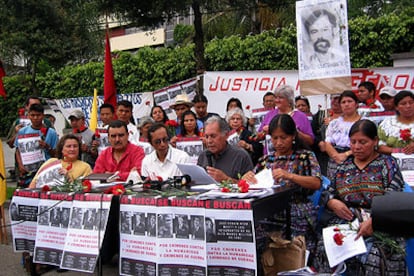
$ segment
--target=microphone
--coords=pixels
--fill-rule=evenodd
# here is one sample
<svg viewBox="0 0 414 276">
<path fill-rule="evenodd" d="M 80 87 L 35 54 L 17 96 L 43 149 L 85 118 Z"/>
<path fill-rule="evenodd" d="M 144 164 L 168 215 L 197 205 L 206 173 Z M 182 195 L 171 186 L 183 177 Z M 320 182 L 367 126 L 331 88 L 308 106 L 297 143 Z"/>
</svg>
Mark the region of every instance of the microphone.
<svg viewBox="0 0 414 276">
<path fill-rule="evenodd" d="M 208 164 L 207 165 L 211 167 L 213 167 L 213 155 L 211 151 L 207 150 L 206 152 L 207 162 Z"/>
</svg>

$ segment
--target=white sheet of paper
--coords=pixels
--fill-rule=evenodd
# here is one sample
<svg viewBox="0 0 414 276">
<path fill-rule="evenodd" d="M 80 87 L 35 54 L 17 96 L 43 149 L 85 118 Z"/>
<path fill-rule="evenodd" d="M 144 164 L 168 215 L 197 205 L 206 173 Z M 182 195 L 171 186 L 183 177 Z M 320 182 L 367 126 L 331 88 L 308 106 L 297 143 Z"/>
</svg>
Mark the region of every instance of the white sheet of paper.
<svg viewBox="0 0 414 276">
<path fill-rule="evenodd" d="M 195 164 L 176 164 L 184 176 L 186 174 L 190 176 L 192 181 L 193 182 L 197 185 L 204 184 L 210 184 L 217 183 L 206 171 L 205 169 Z"/>
<path fill-rule="evenodd" d="M 354 256 L 364 253 L 366 253 L 367 249 L 363 237 L 360 238 L 355 241 L 355 238 L 357 234 L 356 231 L 350 231 L 349 224 L 342 224 L 323 228 L 323 238 L 325 249 L 330 267 L 333 267 L 342 262 Z M 345 234 L 345 238 L 342 240 L 344 241 L 342 245 L 337 245 L 333 238 L 336 232 L 333 229 L 337 227 L 345 230 L 341 230 L 341 233 Z M 356 220 L 352 223 L 354 229 L 358 229 L 359 222 Z"/>
<path fill-rule="evenodd" d="M 250 188 L 256 189 L 257 188 L 272 188 L 270 187 L 274 186 L 274 178 L 273 180 L 271 169 L 266 168 L 264 169 L 255 175 L 255 177 L 257 180 L 257 184 L 254 184 L 250 185 Z"/>
</svg>

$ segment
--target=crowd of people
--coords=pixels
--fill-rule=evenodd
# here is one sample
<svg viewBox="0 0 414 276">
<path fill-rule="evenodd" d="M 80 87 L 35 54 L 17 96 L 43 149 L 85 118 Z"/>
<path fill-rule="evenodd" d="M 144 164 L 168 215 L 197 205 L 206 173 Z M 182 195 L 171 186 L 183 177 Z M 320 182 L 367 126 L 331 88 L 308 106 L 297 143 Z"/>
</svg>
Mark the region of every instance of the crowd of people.
<svg viewBox="0 0 414 276">
<path fill-rule="evenodd" d="M 100 107 L 101 131 L 100 138 L 86 127 L 84 112 L 75 109 L 69 116 L 72 132 L 59 139 L 49 120 L 45 119 L 43 108 L 38 98 L 30 97 L 26 103 L 27 117 L 29 121 L 25 127 L 18 119 L 14 125 L 8 139 L 9 146 L 16 147 L 16 166 L 19 178 L 18 187 L 40 188 L 40 176 L 50 164 L 60 164 L 59 173 L 72 179 L 92 173 L 117 173 L 119 180 L 125 180 L 133 169 L 144 177 L 160 176 L 164 180 L 182 175 L 176 164 L 193 162 L 204 168 L 208 174 L 218 182 L 229 181 L 236 183 L 241 177 L 253 185 L 257 182 L 255 174 L 264 169 L 269 169 L 276 184 L 294 187 L 295 191 L 291 196 L 292 236 L 305 235 L 307 248 L 310 252 L 309 265 L 315 266 L 319 272 L 330 272 L 320 233 L 322 223 L 318 218 L 318 208 L 323 206 L 328 217 L 322 226 L 334 225 L 359 219 L 361 223 L 365 220 L 361 213 L 369 213 L 374 197 L 382 196 L 389 191 L 402 191 L 405 184 L 398 164 L 392 153 L 414 154 L 414 94 L 407 90 L 398 92 L 391 87 L 383 87 L 377 96 L 375 85 L 370 82 L 362 82 L 358 88 L 358 92 L 346 91 L 332 96 L 330 109 L 320 110 L 315 114 L 311 114 L 309 101 L 305 96 L 294 97 L 294 88 L 282 85 L 272 93 L 266 93 L 263 98 L 263 105 L 268 111 L 256 130 L 255 125 L 257 118 L 248 118 L 239 99 L 233 97 L 227 102 L 226 114 L 223 119 L 217 114 L 208 112 L 208 102 L 205 96 L 197 94 L 191 102 L 186 94 L 177 95 L 175 103 L 170 106 L 176 113 L 175 123 L 171 124 L 165 110 L 160 106 L 154 105 L 148 117 L 138 119 L 138 128 L 133 122 L 133 104 L 128 101 L 119 101 L 115 109 L 110 105 L 105 104 Z M 364 236 L 369 245 L 367 254 L 346 260 L 348 271 L 360 275 L 406 275 L 405 257 L 384 247 L 366 228 L 359 230 L 359 235 Z M 315 206 L 309 197 L 316 191 L 321 190 L 322 176 L 327 176 L 331 183 L 327 190 L 322 192 L 320 206 Z M 179 147 L 184 141 L 202 146 L 200 151 L 195 151 L 193 146 Z M 392 240 L 402 248 L 404 244 L 403 237 L 391 236 Z M 278 221 L 286 215 L 278 212 L 274 217 Z M 285 227 L 283 223 L 279 227 L 283 231 Z"/>
</svg>

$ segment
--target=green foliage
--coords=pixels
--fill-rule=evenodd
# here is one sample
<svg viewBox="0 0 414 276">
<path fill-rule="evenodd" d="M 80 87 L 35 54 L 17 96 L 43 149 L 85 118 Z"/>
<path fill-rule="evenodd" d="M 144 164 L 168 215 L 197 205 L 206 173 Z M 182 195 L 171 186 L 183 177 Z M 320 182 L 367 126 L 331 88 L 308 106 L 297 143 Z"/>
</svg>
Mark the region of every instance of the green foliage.
<svg viewBox="0 0 414 276">
<path fill-rule="evenodd" d="M 182 45 L 186 45 L 192 41 L 194 34 L 194 26 L 190 25 L 179 24 L 175 26 L 174 31 L 174 40 L 177 44 Z"/>
<path fill-rule="evenodd" d="M 219 39 L 215 39 L 205 44 L 205 55 L 208 71 L 257 70 L 286 70 L 297 69 L 296 29 L 294 24 L 284 28 L 243 37 L 235 35 Z M 194 44 L 167 48 L 155 48 L 145 47 L 140 49 L 135 53 L 123 52 L 115 53 L 113 63 L 117 88 L 118 93 L 131 93 L 153 91 L 169 85 L 195 76 Z M 390 66 L 392 62 L 390 58 L 390 54 L 413 51 L 414 41 L 414 8 L 408 8 L 399 14 L 391 14 L 375 18 L 363 17 L 354 19 L 349 21 L 349 31 L 352 68 L 364 68 Z M 58 70 L 37 76 L 37 82 L 41 96 L 51 98 L 59 98 L 85 96 L 91 96 L 94 88 L 98 89 L 98 94 L 103 95 L 103 62 L 92 62 L 82 65 L 69 65 Z M 8 97 L 5 101 L 0 98 L 0 122 L 3 127 L 0 135 L 4 136 L 17 115 L 17 109 L 22 106 L 27 95 L 32 95 L 29 78 L 17 75 L 5 77 L 4 82 Z"/>
</svg>

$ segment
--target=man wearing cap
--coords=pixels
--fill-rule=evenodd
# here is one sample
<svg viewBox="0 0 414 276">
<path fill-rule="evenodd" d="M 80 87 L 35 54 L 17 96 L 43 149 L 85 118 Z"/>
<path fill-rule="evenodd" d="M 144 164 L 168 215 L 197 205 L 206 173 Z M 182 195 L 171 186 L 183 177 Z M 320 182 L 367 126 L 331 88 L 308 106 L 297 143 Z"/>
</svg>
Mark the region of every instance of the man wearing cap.
<svg viewBox="0 0 414 276">
<path fill-rule="evenodd" d="M 379 100 L 383 106 L 386 112 L 387 111 L 391 111 L 395 112 L 395 109 L 394 98 L 397 93 L 397 92 L 393 87 L 389 86 L 386 86 L 380 89 L 379 97 L 380 99 Z"/>
<path fill-rule="evenodd" d="M 176 116 L 177 116 L 176 121 L 179 124 L 176 128 L 176 134 L 177 136 L 181 132 L 181 128 L 180 124 L 182 115 L 185 111 L 192 109 L 191 108 L 194 104 L 189 100 L 188 95 L 184 93 L 185 94 L 180 94 L 176 96 L 174 104 L 170 105 L 170 108 L 175 110 Z M 203 129 L 203 123 L 199 120 L 197 118 L 197 125 L 199 130 Z"/>
<path fill-rule="evenodd" d="M 69 118 L 72 129 L 73 134 L 77 136 L 81 142 L 81 149 L 80 147 L 81 155 L 81 160 L 88 163 L 93 169 L 95 163 L 98 153 L 95 146 L 93 148 L 92 143 L 94 134 L 85 124 L 85 117 L 84 113 L 80 110 L 74 110 L 70 113 Z"/>
</svg>

